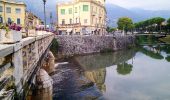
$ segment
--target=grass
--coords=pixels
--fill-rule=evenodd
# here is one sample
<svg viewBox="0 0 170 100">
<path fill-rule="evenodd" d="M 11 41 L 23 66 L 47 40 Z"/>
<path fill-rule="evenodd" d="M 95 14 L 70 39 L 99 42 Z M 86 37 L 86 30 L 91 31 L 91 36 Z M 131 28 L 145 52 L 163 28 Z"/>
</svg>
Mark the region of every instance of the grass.
<svg viewBox="0 0 170 100">
<path fill-rule="evenodd" d="M 161 41 L 168 43 L 170 43 L 170 35 L 167 35 L 166 37 L 158 39 Z"/>
</svg>

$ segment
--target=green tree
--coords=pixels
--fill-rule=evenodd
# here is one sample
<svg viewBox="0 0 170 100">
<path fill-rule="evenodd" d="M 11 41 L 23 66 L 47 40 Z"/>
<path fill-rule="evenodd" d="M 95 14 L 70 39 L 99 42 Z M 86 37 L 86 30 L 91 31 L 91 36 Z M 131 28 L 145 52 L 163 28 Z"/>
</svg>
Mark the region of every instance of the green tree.
<svg viewBox="0 0 170 100">
<path fill-rule="evenodd" d="M 167 29 L 169 33 L 170 27 L 170 17 L 167 21 Z"/>
<path fill-rule="evenodd" d="M 167 21 L 167 24 L 170 25 L 170 17 Z"/>
<path fill-rule="evenodd" d="M 134 26 L 133 23 L 132 19 L 128 17 L 122 17 L 121 19 L 120 17 L 117 23 L 118 25 L 118 29 L 123 30 L 127 33 L 127 32 L 132 30 Z"/>
<path fill-rule="evenodd" d="M 108 33 L 113 32 L 117 31 L 116 30 L 116 28 L 107 27 L 106 30 Z"/>
<path fill-rule="evenodd" d="M 154 22 L 158 25 L 160 32 L 161 30 L 162 23 L 165 21 L 165 18 L 160 17 L 156 17 L 152 19 L 154 20 Z"/>
</svg>

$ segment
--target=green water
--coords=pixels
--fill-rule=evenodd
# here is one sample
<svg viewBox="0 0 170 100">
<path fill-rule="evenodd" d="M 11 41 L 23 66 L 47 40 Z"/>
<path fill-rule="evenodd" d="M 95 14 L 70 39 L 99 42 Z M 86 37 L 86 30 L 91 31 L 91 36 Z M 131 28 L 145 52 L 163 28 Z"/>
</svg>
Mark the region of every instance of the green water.
<svg viewBox="0 0 170 100">
<path fill-rule="evenodd" d="M 82 68 L 84 71 L 84 76 L 88 78 L 90 80 L 95 83 L 96 87 L 101 91 L 102 95 L 103 96 L 98 99 L 107 100 L 170 100 L 170 45 L 166 44 L 167 43 L 162 43 L 159 41 L 154 37 L 138 37 L 137 40 L 138 45 L 136 47 L 129 49 L 116 52 L 112 53 L 97 54 L 84 56 L 80 56 L 74 57 L 74 58 Z"/>
</svg>

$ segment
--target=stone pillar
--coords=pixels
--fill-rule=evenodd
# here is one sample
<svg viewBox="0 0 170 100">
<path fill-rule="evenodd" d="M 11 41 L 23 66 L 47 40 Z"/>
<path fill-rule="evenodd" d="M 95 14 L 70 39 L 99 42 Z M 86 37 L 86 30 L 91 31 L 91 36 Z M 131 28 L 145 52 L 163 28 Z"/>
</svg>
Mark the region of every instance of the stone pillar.
<svg viewBox="0 0 170 100">
<path fill-rule="evenodd" d="M 14 68 L 15 66 L 14 70 L 13 75 L 15 79 L 15 84 L 17 87 L 17 91 L 18 93 L 20 89 L 21 91 L 22 85 L 21 80 L 23 76 L 23 61 L 22 54 L 22 50 L 20 50 L 16 51 L 13 55 L 12 61 L 13 63 Z"/>
<path fill-rule="evenodd" d="M 50 50 L 47 56 L 47 60 L 46 60 L 43 65 L 43 69 L 45 69 L 48 73 L 49 74 L 55 71 L 55 58 L 52 52 Z"/>
<path fill-rule="evenodd" d="M 32 95 L 31 99 L 29 97 L 29 100 L 48 100 L 52 100 L 53 96 L 53 89 L 52 91 L 53 87 L 53 84 L 52 86 L 53 82 L 52 79 L 44 69 L 40 69 L 37 74 L 36 79 L 36 86 L 35 91 L 34 91 L 31 93 L 35 92 L 35 94 L 32 94 Z"/>
</svg>

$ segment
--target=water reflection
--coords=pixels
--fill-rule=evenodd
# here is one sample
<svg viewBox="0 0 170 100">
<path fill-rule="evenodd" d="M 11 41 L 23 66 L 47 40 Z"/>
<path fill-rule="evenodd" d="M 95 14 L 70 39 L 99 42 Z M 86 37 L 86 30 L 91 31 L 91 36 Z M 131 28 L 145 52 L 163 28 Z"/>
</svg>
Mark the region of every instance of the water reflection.
<svg viewBox="0 0 170 100">
<path fill-rule="evenodd" d="M 125 62 L 122 63 L 118 64 L 117 67 L 117 72 L 122 75 L 127 75 L 131 73 L 133 67 L 134 66 Z"/>
<path fill-rule="evenodd" d="M 106 74 L 106 67 L 109 67 L 113 65 L 118 65 L 117 67 L 117 71 L 119 74 L 126 75 L 131 73 L 133 65 L 125 63 L 127 61 L 134 57 L 136 53 L 136 49 L 126 49 L 128 50 L 123 50 L 118 52 L 110 53 L 98 54 L 82 56 L 78 56 L 74 58 L 77 62 L 82 68 L 85 72 L 84 71 L 84 76 L 85 76 L 90 80 L 95 83 L 98 89 L 103 93 L 107 91 L 106 88 L 105 82 Z M 124 63 L 122 63 L 123 61 Z"/>
<path fill-rule="evenodd" d="M 93 70 L 97 69 L 104 68 L 114 65 L 116 65 L 120 63 L 125 62 L 129 60 L 134 57 L 136 53 L 136 49 L 129 49 L 125 50 L 122 50 L 117 52 L 109 53 L 98 54 L 90 55 L 82 56 L 78 56 L 74 58 L 77 62 L 83 69 L 87 71 L 88 70 Z"/>
<path fill-rule="evenodd" d="M 103 98 L 107 100 L 159 100 L 163 100 L 167 99 L 168 100 L 170 97 L 170 93 L 166 91 L 170 89 L 169 73 L 170 67 L 170 45 L 158 43 L 153 37 L 142 37 L 138 42 L 142 42 L 142 45 L 138 46 L 134 48 L 116 52 L 112 53 L 97 54 L 91 55 L 82 56 L 78 56 L 74 58 L 77 62 L 84 70 L 84 76 L 96 84 L 97 88 L 103 93 Z"/>
<path fill-rule="evenodd" d="M 58 99 L 58 98 L 66 100 L 89 100 L 99 98 L 99 100 L 158 100 L 169 100 L 170 96 L 170 72 L 169 74 L 170 66 L 170 45 L 162 43 L 154 37 L 150 36 L 143 36 L 141 37 L 137 37 L 138 41 L 137 40 L 138 46 L 130 49 L 118 51 L 119 52 L 107 53 L 97 54 L 82 56 L 77 56 L 73 57 L 74 61 L 70 65 L 60 66 L 58 69 L 59 73 L 54 75 L 53 78 L 55 82 L 54 86 L 53 95 L 54 99 Z M 68 61 L 72 61 L 72 59 Z"/>
<path fill-rule="evenodd" d="M 101 69 L 100 69 L 92 71 L 86 71 L 85 74 L 86 77 L 93 82 L 96 83 L 97 88 L 101 91 L 104 92 L 106 91 L 106 87 L 104 83 L 105 83 L 106 70 L 107 69 L 103 68 Z"/>
</svg>

